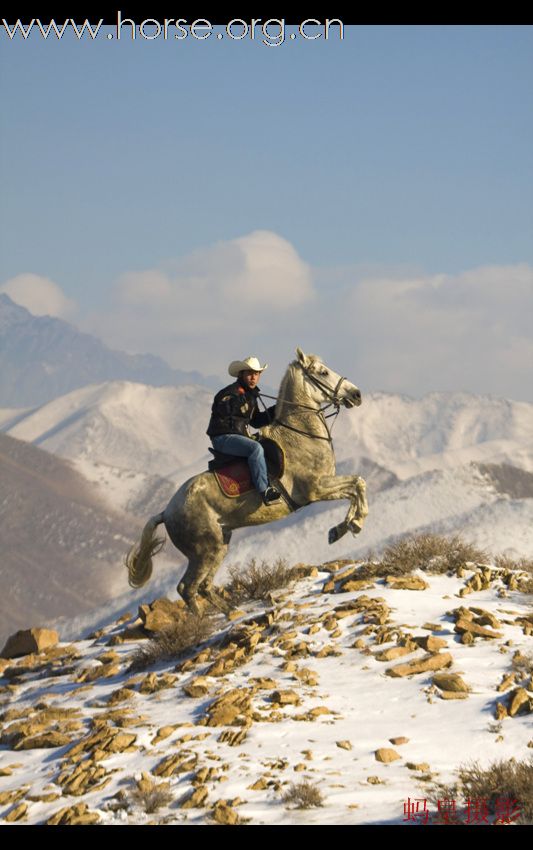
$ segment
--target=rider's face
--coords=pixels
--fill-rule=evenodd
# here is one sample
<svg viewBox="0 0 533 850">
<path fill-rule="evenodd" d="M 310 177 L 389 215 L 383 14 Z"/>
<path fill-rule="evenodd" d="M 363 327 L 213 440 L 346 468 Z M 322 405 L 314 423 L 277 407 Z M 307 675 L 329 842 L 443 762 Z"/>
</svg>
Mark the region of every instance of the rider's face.
<svg viewBox="0 0 533 850">
<path fill-rule="evenodd" d="M 257 371 L 249 370 L 243 370 L 240 374 L 243 382 L 248 388 L 253 388 L 257 385 L 261 372 Z"/>
</svg>

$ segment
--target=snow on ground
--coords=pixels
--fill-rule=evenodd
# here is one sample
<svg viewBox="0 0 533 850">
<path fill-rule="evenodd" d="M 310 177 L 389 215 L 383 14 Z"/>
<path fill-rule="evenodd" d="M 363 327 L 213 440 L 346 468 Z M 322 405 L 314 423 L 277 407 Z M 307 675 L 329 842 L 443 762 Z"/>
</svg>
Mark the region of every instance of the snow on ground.
<svg viewBox="0 0 533 850">
<path fill-rule="evenodd" d="M 517 591 L 503 591 L 499 578 L 486 590 L 459 597 L 465 578 L 418 573 L 430 586 L 424 591 L 394 590 L 379 579 L 371 589 L 347 593 L 322 593 L 328 573 L 322 571 L 295 584 L 277 598 L 272 623 L 245 663 L 220 676 L 207 675 L 208 693 L 195 699 L 185 695 L 181 687 L 207 672 L 213 659 L 181 672 L 173 661 L 159 662 L 130 681 L 135 696 L 126 704 L 135 719 L 121 731 L 135 734 L 134 749 L 97 760 L 109 781 L 105 788 L 47 801 L 29 801 L 23 823 L 41 824 L 60 809 L 82 802 L 106 824 L 145 823 L 208 824 L 212 806 L 218 800 L 232 800 L 239 817 L 255 824 L 403 824 L 407 800 L 429 798 L 428 780 L 452 783 L 460 764 L 477 759 L 484 768 L 497 759 L 528 759 L 533 745 L 531 714 L 519 714 L 497 723 L 493 715 L 497 701 L 506 702 L 508 695 L 496 691 L 516 652 L 532 652 L 533 636 L 527 635 L 516 618 L 531 613 L 531 597 Z M 126 669 L 137 642 L 107 644 L 125 626 L 110 623 L 101 637 L 76 641 L 81 656 L 70 672 L 52 679 L 30 671 L 0 696 L 13 709 L 27 709 L 43 702 L 56 708 L 79 708 L 85 727 L 73 735 L 74 742 L 89 732 L 89 723 L 108 708 L 107 699 L 131 678 Z M 373 656 L 397 643 L 394 638 L 377 644 L 378 626 L 363 622 L 361 613 L 340 618 L 333 632 L 326 619 L 336 607 L 364 597 L 383 600 L 390 609 L 387 627 L 413 637 L 433 634 L 445 639 L 454 664 L 448 671 L 460 674 L 471 690 L 467 699 L 444 700 L 431 684 L 431 672 L 393 679 L 385 674 L 388 668 L 424 655 L 424 650 L 384 663 Z M 58 778 L 69 748 L 9 750 L 4 743 L 0 750 L 0 792 L 27 787 L 26 794 L 61 793 Z M 198 725 L 215 699 L 234 688 L 245 694 L 259 676 L 273 680 L 255 691 L 252 698 L 254 716 L 242 741 L 235 746 L 219 740 L 222 731 L 237 733 L 245 727 Z M 168 779 L 174 800 L 155 814 L 147 814 L 131 802 L 131 782 L 156 768 L 167 756 L 179 754 L 191 765 Z M 450 612 L 460 606 L 478 606 L 498 617 L 500 638 L 477 638 L 471 645 L 461 643 Z M 280 799 L 291 783 L 306 780 L 319 787 L 325 797 L 323 807 L 299 811 L 290 808 Z M 111 650 L 117 653 L 121 670 L 83 687 L 78 679 L 82 667 L 98 667 L 100 654 Z M 306 644 L 309 655 L 292 661 L 295 668 L 315 671 L 317 683 L 304 684 L 285 665 L 290 639 Z M 215 769 L 204 782 L 208 797 L 204 805 L 187 810 L 179 805 L 194 789 L 193 778 L 202 767 Z M 153 672 L 176 676 L 167 688 L 151 693 L 140 693 L 140 681 Z M 301 704 L 276 707 L 271 703 L 276 689 L 295 691 Z M 400 758 L 387 765 L 376 760 L 375 753 L 381 747 L 395 749 Z M 109 804 L 120 789 L 130 801 L 129 808 L 113 811 Z M 158 728 L 173 726 L 165 740 L 155 741 Z M 311 720 L 299 719 L 314 708 L 328 709 Z M 248 604 L 248 618 L 262 610 L 260 603 Z M 0 818 L 5 818 L 16 804 L 0 805 Z M 319 657 L 316 653 L 330 645 L 336 654 Z M 408 743 L 393 745 L 389 738 L 408 737 Z M 263 776 L 265 788 L 250 788 Z M 232 626 L 219 618 L 222 632 Z M 1 774 L 11 764 L 12 775 Z"/>
</svg>

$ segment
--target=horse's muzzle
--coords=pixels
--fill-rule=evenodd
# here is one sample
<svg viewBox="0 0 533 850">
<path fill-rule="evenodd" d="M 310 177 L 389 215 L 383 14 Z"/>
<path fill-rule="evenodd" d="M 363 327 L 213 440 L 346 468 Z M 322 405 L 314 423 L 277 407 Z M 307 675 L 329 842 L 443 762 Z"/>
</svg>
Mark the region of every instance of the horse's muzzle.
<svg viewBox="0 0 533 850">
<path fill-rule="evenodd" d="M 343 402 L 344 406 L 349 409 L 355 406 L 360 406 L 362 402 L 362 398 L 361 393 L 359 389 L 354 389 L 348 394 L 344 397 Z"/>
</svg>

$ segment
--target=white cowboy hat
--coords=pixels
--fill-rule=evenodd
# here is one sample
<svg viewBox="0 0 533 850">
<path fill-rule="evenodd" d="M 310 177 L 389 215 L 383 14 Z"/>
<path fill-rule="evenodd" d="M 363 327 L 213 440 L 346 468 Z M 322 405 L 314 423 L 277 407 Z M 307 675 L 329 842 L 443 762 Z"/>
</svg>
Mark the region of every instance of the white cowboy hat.
<svg viewBox="0 0 533 850">
<path fill-rule="evenodd" d="M 268 364 L 261 365 L 258 359 L 254 356 L 250 356 L 241 361 L 232 361 L 229 366 L 228 369 L 229 374 L 233 377 L 237 377 L 240 371 L 249 371 L 263 372 L 268 366 Z"/>
</svg>

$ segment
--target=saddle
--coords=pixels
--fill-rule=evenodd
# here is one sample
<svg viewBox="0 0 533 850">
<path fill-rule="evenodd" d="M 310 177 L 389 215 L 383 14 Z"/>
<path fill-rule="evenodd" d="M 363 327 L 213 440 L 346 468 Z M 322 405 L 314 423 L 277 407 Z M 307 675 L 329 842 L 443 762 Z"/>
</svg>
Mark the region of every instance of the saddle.
<svg viewBox="0 0 533 850">
<path fill-rule="evenodd" d="M 213 472 L 222 491 L 226 496 L 235 497 L 254 489 L 251 479 L 247 458 L 240 456 L 235 456 L 219 452 L 212 448 L 208 450 L 215 456 L 209 461 L 208 466 L 209 471 Z M 283 475 L 285 462 L 283 450 L 277 442 L 269 438 L 261 438 L 259 441 L 264 450 L 268 474 L 271 479 L 279 479 Z"/>
</svg>

